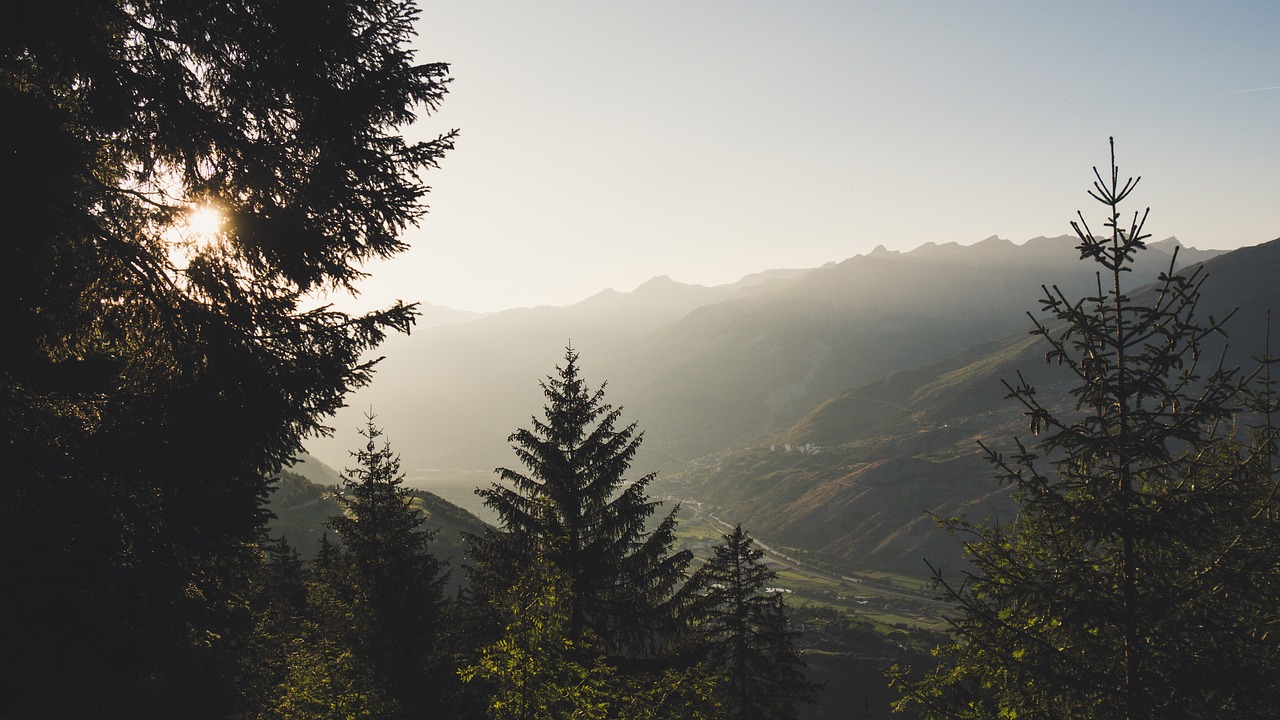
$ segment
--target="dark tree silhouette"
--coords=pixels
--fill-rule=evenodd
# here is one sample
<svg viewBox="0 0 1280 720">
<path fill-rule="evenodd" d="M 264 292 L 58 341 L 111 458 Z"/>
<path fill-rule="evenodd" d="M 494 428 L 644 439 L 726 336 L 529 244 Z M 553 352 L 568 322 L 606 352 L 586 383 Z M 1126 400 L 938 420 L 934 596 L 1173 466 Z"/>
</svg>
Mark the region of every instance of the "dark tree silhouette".
<svg viewBox="0 0 1280 720">
<path fill-rule="evenodd" d="M 1107 208 L 1105 237 L 1094 236 L 1082 216 L 1075 226 L 1082 259 L 1099 264 L 1098 294 L 1073 302 L 1053 288 L 1041 302 L 1054 321 L 1036 323 L 1033 332 L 1047 340 L 1046 360 L 1061 365 L 1073 382 L 1073 406 L 1058 407 L 1022 380 L 1008 384 L 1009 396 L 1023 406 L 1039 444 L 1033 450 L 1020 443 L 1010 456 L 987 451 L 1002 479 L 1012 485 L 1021 508 L 1015 521 L 1003 526 L 975 526 L 952 519 L 951 529 L 969 534 L 968 553 L 976 569 L 958 585 L 939 580 L 956 607 L 951 644 L 941 649 L 942 664 L 920 681 L 903 683 L 909 699 L 922 705 L 926 717 L 1182 718 L 1275 717 L 1280 689 L 1280 637 L 1272 630 L 1278 618 L 1272 598 L 1280 585 L 1280 547 L 1275 519 L 1274 430 L 1264 421 L 1257 435 L 1246 439 L 1230 419 L 1246 409 L 1245 378 L 1202 353 L 1208 338 L 1221 333 L 1223 320 L 1202 321 L 1194 315 L 1204 275 L 1166 273 L 1151 291 L 1132 296 L 1121 281 L 1144 244 L 1145 211 L 1126 225 L 1119 208 L 1138 181 L 1120 181 L 1113 150 L 1109 177 L 1097 172 L 1092 196 Z"/>
<path fill-rule="evenodd" d="M 289 670 L 287 658 L 293 642 L 303 631 L 307 616 L 308 570 L 300 555 L 284 538 L 269 540 L 265 548 L 265 560 L 255 582 L 251 605 L 255 621 L 253 635 L 250 642 L 240 650 L 243 679 L 239 685 L 247 706 L 261 708 L 271 707 L 279 687 L 285 682 Z"/>
<path fill-rule="evenodd" d="M 531 428 L 517 431 L 509 439 L 526 472 L 502 468 L 496 471 L 504 483 L 476 491 L 499 516 L 502 529 L 471 538 L 471 552 L 475 563 L 474 582 L 483 592 L 496 597 L 541 555 L 567 578 L 570 607 L 567 635 L 576 642 L 589 630 L 607 651 L 635 655 L 651 654 L 671 630 L 674 610 L 673 594 L 691 557 L 687 551 L 673 553 L 675 510 L 664 517 L 651 532 L 645 524 L 661 503 L 649 500 L 645 491 L 654 474 L 629 482 L 624 477 L 643 437 L 633 424 L 617 428 L 621 410 L 604 403 L 604 389 L 590 390 L 579 374 L 578 353 L 567 348 L 563 367 L 541 384 L 548 402 L 542 419 L 533 418 Z"/>
<path fill-rule="evenodd" d="M 424 516 L 403 486 L 399 459 L 384 439 L 371 414 L 361 432 L 367 441 L 365 448 L 352 453 L 357 465 L 344 473 L 344 493 L 339 499 L 345 513 L 329 523 L 342 542 L 347 571 L 338 578 L 351 600 L 357 651 L 405 717 L 416 717 L 441 702 L 439 679 L 446 674 L 433 666 L 439 661 L 437 641 L 441 633 L 444 575 L 442 564 L 428 551 L 433 533 L 423 527 Z"/>
<path fill-rule="evenodd" d="M 446 90 L 446 65 L 416 64 L 406 46 L 418 10 L 408 0 L 347 0 L 335 3 L 70 0 L 7 4 L 0 30 L 0 170 L 8 181 L 0 202 L 5 223 L 0 253 L 0 473 L 8 483 L 0 507 L 0 537 L 10 590 L 0 594 L 5 712 L 18 717 L 227 716 L 236 706 L 234 640 L 250 630 L 244 598 L 258 555 L 266 482 L 354 387 L 368 382 L 373 364 L 363 356 L 391 330 L 407 330 L 414 316 L 410 305 L 353 317 L 314 303 L 315 292 L 352 287 L 365 260 L 392 256 L 405 247 L 396 236 L 423 213 L 421 172 L 437 163 L 453 136 L 408 143 L 398 133 L 420 111 L 434 109 Z M 211 208 L 224 219 L 220 229 L 200 234 L 189 223 L 198 208 Z"/>
<path fill-rule="evenodd" d="M 768 583 L 776 578 L 776 573 L 762 562 L 763 552 L 739 524 L 714 549 L 711 559 L 696 572 L 690 584 L 699 594 L 692 601 L 687 615 L 700 657 L 717 672 L 720 680 L 717 691 L 727 717 L 733 720 L 781 719 L 798 717 L 796 704 L 813 702 L 821 688 L 805 678 L 803 659 L 792 644 L 797 634 L 790 630 L 781 595 L 767 592 Z"/>
</svg>

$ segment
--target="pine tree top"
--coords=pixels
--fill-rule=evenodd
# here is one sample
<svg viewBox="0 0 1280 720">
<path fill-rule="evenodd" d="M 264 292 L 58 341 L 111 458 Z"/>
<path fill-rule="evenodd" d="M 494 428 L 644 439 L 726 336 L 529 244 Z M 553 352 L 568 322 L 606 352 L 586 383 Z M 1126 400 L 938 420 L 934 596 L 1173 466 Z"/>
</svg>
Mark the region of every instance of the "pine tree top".
<svg viewBox="0 0 1280 720">
<path fill-rule="evenodd" d="M 509 583 L 541 553 L 569 578 L 574 605 L 569 630 L 575 638 L 590 629 L 615 648 L 635 647 L 651 640 L 662 615 L 671 613 L 670 599 L 691 557 L 686 552 L 672 553 L 675 524 L 674 509 L 651 532 L 646 523 L 662 503 L 650 500 L 645 491 L 654 473 L 630 481 L 625 477 L 643 437 L 634 423 L 619 428 L 621 409 L 604 402 L 604 387 L 592 390 L 581 377 L 577 352 L 569 347 L 555 373 L 540 382 L 547 400 L 542 418 L 533 417 L 530 427 L 516 431 L 508 439 L 524 470 L 497 468 L 500 483 L 476 491 L 499 516 L 502 530 L 470 538 L 479 585 Z"/>
</svg>

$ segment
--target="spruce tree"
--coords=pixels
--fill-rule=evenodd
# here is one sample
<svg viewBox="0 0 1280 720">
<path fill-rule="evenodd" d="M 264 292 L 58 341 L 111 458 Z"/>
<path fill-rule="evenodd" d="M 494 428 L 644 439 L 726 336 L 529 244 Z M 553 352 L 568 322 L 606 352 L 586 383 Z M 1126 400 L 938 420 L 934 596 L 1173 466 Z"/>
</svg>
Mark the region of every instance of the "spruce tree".
<svg viewBox="0 0 1280 720">
<path fill-rule="evenodd" d="M 692 556 L 686 551 L 673 553 L 675 510 L 663 517 L 651 531 L 646 524 L 661 503 L 649 500 L 645 491 L 654 473 L 629 482 L 625 476 L 643 438 L 634 424 L 618 427 L 621 411 L 604 402 L 604 387 L 591 391 L 580 375 L 577 352 L 568 347 L 558 372 L 541 383 L 547 401 L 541 419 L 533 417 L 531 428 L 518 430 L 508 438 L 526 471 L 501 468 L 496 471 L 502 483 L 476 491 L 499 516 L 501 529 L 470 538 L 476 586 L 494 598 L 542 555 L 567 578 L 570 601 L 568 636 L 578 643 L 589 631 L 608 652 L 630 655 L 650 655 L 672 631 L 675 606 L 672 597 Z"/>
<path fill-rule="evenodd" d="M 713 550 L 713 556 L 696 572 L 689 585 L 699 594 L 691 602 L 687 615 L 701 659 L 716 671 L 720 681 L 717 690 L 726 716 L 732 720 L 784 719 L 798 717 L 796 704 L 813 702 L 821 688 L 805 678 L 803 659 L 794 646 L 795 632 L 790 630 L 781 594 L 767 592 L 768 583 L 776 578 L 776 573 L 762 562 L 763 552 L 739 524 Z"/>
<path fill-rule="evenodd" d="M 265 550 L 265 562 L 261 585 L 261 591 L 267 604 L 291 612 L 300 612 L 305 606 L 306 583 L 308 578 L 306 566 L 298 552 L 282 536 L 268 541 Z"/>
<path fill-rule="evenodd" d="M 0 539 L 10 592 L 0 593 L 0 688 L 8 714 L 20 717 L 226 717 L 240 707 L 235 653 L 253 627 L 246 610 L 259 557 L 267 481 L 373 371 L 369 353 L 388 332 L 408 330 L 415 311 L 405 304 L 355 316 L 315 303 L 324 291 L 353 289 L 366 262 L 405 250 L 400 234 L 425 213 L 423 176 L 452 144 L 452 135 L 407 142 L 401 133 L 418 113 L 435 109 L 448 88 L 447 66 L 415 60 L 408 44 L 419 12 L 412 0 L 156 2 L 69 0 L 6 3 L 0 34 L 0 172 L 9 181 L 0 201 L 5 224 L 0 256 L 0 474 L 8 484 L 0 502 Z M 188 220 L 201 212 L 221 215 L 221 228 L 197 232 Z"/>
<path fill-rule="evenodd" d="M 1144 249 L 1146 212 L 1123 219 L 1119 205 L 1133 193 L 1137 180 L 1121 182 L 1113 150 L 1109 176 L 1098 172 L 1091 195 L 1107 208 L 1105 235 L 1095 237 L 1082 216 L 1074 223 L 1082 259 L 1100 265 L 1097 295 L 1073 301 L 1048 287 L 1042 305 L 1053 321 L 1034 320 L 1033 332 L 1047 341 L 1046 361 L 1060 365 L 1072 381 L 1071 404 L 1062 409 L 1021 379 L 1008 384 L 1009 396 L 1022 406 L 1039 441 L 1034 449 L 1019 443 L 1010 455 L 987 450 L 1001 478 L 1012 485 L 1021 509 L 1007 525 L 973 525 L 952 519 L 951 529 L 969 535 L 968 550 L 974 569 L 958 583 L 939 577 L 942 589 L 956 604 L 950 645 L 940 648 L 940 667 L 914 682 L 899 674 L 909 704 L 919 703 L 926 717 L 1143 718 L 1275 717 L 1280 693 L 1280 616 L 1271 600 L 1280 586 L 1280 556 L 1275 517 L 1274 432 L 1266 422 L 1252 438 L 1230 421 L 1242 408 L 1246 378 L 1205 352 L 1224 320 L 1202 320 L 1194 314 L 1204 276 L 1198 269 L 1182 276 L 1170 269 L 1153 288 L 1134 295 L 1122 282 L 1137 253 Z"/>
<path fill-rule="evenodd" d="M 288 658 L 294 642 L 302 632 L 307 618 L 307 596 L 308 574 L 306 565 L 297 551 L 283 537 L 266 541 L 263 564 L 256 578 L 251 606 L 254 617 L 254 632 L 247 646 L 240 651 L 243 678 L 239 684 L 247 706 L 260 712 L 271 706 L 289 671 Z"/>
<path fill-rule="evenodd" d="M 387 690 L 386 694 L 398 705 L 400 716 L 416 716 L 441 702 L 439 681 L 445 673 L 436 666 L 444 605 L 442 594 L 445 578 L 442 565 L 430 552 L 432 533 L 423 526 L 424 517 L 403 485 L 399 457 L 395 454 L 370 414 L 361 433 L 366 439 L 365 447 L 352 453 L 357 464 L 343 473 L 344 492 L 339 499 L 345 513 L 330 520 L 330 526 L 342 542 L 342 571 L 329 577 L 351 598 L 357 653 Z"/>
</svg>

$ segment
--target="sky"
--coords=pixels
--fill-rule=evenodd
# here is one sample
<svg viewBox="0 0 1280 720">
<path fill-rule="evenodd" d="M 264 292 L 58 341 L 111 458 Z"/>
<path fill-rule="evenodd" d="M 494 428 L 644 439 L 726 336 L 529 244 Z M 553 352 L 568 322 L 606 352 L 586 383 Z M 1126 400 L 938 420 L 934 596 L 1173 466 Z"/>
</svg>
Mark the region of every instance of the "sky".
<svg viewBox="0 0 1280 720">
<path fill-rule="evenodd" d="M 378 308 L 398 298 L 475 311 L 574 303 L 606 288 L 628 291 L 658 274 L 688 283 L 716 286 L 768 268 L 814 267 L 884 247 L 905 251 L 927 242 L 971 244 L 994 234 L 1017 242 L 1068 233 L 1077 209 L 1099 227 L 1103 210 L 1087 197 L 1094 167 L 1108 164 L 1108 138 L 1114 136 L 1121 173 L 1143 176 L 1129 210 L 1152 209 L 1147 231 L 1200 248 L 1236 249 L 1280 236 L 1280 2 L 917 2 L 686 0 L 681 2 L 421 0 L 422 16 L 415 46 L 419 62 L 449 62 L 453 81 L 441 109 L 406 129 L 410 137 L 428 138 L 457 127 L 458 145 L 428 175 L 430 213 L 406 237 L 413 249 L 392 260 L 370 264 L 357 306 Z"/>
</svg>

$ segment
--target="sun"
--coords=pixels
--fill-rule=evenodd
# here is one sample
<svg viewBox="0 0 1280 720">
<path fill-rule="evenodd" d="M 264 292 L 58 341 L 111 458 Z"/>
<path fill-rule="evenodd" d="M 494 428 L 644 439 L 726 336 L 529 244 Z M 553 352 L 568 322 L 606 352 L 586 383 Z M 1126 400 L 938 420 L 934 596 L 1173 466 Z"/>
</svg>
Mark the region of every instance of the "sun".
<svg viewBox="0 0 1280 720">
<path fill-rule="evenodd" d="M 162 230 L 162 236 L 168 247 L 169 261 L 175 270 L 185 269 L 194 258 L 213 250 L 221 244 L 223 234 L 225 230 L 226 218 L 218 206 L 207 203 L 188 205 L 179 211 L 168 226 Z"/>
<path fill-rule="evenodd" d="M 224 220 L 222 214 L 217 208 L 210 205 L 202 205 L 192 208 L 188 213 L 185 221 L 186 229 L 192 240 L 198 243 L 207 243 L 213 240 L 220 233 Z"/>
</svg>

